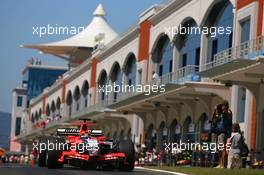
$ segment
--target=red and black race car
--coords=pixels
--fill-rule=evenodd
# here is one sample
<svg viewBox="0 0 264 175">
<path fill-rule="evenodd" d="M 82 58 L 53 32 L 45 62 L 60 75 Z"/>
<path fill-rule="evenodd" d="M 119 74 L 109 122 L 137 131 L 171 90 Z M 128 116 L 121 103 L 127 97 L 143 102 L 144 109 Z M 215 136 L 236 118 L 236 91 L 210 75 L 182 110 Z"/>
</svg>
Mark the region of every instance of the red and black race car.
<svg viewBox="0 0 264 175">
<path fill-rule="evenodd" d="M 119 141 L 116 142 L 110 139 L 108 139 L 103 135 L 101 130 L 95 130 L 89 129 L 89 122 L 84 121 L 80 126 L 80 128 L 69 128 L 57 129 L 57 133 L 58 137 L 53 137 L 45 140 L 45 150 L 39 150 L 39 158 L 38 165 L 42 167 L 47 166 L 48 168 L 57 169 L 63 168 L 63 165 L 66 164 L 83 168 L 98 168 L 102 169 L 107 168 L 116 168 L 122 171 L 131 171 L 134 169 L 135 153 L 134 145 L 131 140 Z"/>
</svg>

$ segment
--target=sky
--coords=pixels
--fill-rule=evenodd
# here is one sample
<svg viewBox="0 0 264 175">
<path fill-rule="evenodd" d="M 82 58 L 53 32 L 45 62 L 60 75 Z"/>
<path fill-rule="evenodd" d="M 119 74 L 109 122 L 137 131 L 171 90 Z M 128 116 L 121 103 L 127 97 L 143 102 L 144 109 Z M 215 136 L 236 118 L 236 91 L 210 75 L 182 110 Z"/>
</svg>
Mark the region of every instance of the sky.
<svg viewBox="0 0 264 175">
<path fill-rule="evenodd" d="M 117 0 L 47 0 L 41 0 L 1 0 L 0 11 L 0 93 L 0 111 L 11 112 L 12 106 L 12 89 L 20 85 L 22 81 L 22 71 L 30 58 L 35 57 L 42 59 L 42 64 L 62 66 L 66 66 L 66 62 L 56 57 L 48 55 L 41 55 L 38 51 L 29 49 L 20 48 L 19 45 L 32 44 L 37 44 L 51 42 L 61 40 L 70 37 L 70 35 L 46 35 L 42 37 L 32 33 L 34 32 L 33 27 L 40 26 L 47 26 L 48 24 L 52 26 L 76 26 L 76 27 L 88 25 L 93 16 L 93 13 L 99 3 L 102 3 L 107 13 L 106 19 L 116 32 L 121 33 L 125 32 L 131 25 L 138 23 L 140 14 L 152 5 L 166 2 L 166 0 L 135 0 L 131 1 Z"/>
</svg>

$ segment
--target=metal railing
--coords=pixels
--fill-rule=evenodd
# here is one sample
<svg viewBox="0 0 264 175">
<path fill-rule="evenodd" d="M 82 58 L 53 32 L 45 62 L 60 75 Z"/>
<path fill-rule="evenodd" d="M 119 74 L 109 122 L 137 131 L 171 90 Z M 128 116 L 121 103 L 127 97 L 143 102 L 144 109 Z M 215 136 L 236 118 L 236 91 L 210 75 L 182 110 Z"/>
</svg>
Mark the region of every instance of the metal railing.
<svg viewBox="0 0 264 175">
<path fill-rule="evenodd" d="M 235 47 L 230 48 L 222 51 L 214 55 L 214 57 L 213 61 L 201 66 L 201 70 L 208 70 L 213 68 L 230 62 L 236 59 L 255 59 L 257 56 L 262 55 L 264 54 L 264 36 L 260 36 L 255 39 L 247 41 Z"/>
<path fill-rule="evenodd" d="M 193 77 L 196 76 L 199 71 L 199 66 L 193 65 L 188 65 L 188 66 L 181 68 L 174 72 L 171 72 L 160 77 L 160 79 L 156 80 L 151 80 L 146 83 L 143 85 L 141 86 L 149 86 L 158 85 L 177 84 L 182 84 L 187 81 L 194 81 L 199 80 L 194 80 Z M 101 101 L 98 102 L 106 106 L 123 101 L 124 100 L 140 94 L 142 94 L 142 92 L 137 91 L 135 87 L 132 91 L 129 91 L 127 88 L 125 92 L 119 92 L 116 99 L 113 98 L 113 94 L 111 94 L 104 99 L 105 100 Z M 136 86 L 135 84 L 134 87 Z"/>
</svg>

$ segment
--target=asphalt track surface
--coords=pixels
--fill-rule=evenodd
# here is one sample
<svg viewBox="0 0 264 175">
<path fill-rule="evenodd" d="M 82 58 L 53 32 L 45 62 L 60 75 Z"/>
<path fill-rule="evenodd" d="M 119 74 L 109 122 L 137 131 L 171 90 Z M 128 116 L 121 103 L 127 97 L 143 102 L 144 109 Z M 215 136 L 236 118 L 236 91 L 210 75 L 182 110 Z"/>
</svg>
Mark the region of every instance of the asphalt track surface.
<svg viewBox="0 0 264 175">
<path fill-rule="evenodd" d="M 26 166 L 13 164 L 12 165 L 4 164 L 5 165 L 0 165 L 0 175 L 131 175 L 168 175 L 167 173 L 161 172 L 156 172 L 140 169 L 136 169 L 132 172 L 122 172 L 115 170 L 111 171 L 95 170 L 85 170 L 73 167 L 68 166 L 58 170 L 50 169 L 34 166 L 35 167 L 30 166 Z"/>
</svg>

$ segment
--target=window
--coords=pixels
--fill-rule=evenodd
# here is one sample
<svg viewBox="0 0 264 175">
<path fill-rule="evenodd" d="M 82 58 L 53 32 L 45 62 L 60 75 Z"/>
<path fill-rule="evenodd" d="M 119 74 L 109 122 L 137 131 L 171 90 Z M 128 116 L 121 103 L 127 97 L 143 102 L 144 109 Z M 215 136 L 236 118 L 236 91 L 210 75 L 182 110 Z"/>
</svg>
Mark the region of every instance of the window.
<svg viewBox="0 0 264 175">
<path fill-rule="evenodd" d="M 200 47 L 198 48 L 196 48 L 195 57 L 195 65 L 198 66 L 199 66 L 200 62 Z"/>
<path fill-rule="evenodd" d="M 22 96 L 18 96 L 17 99 L 17 107 L 22 107 L 23 101 L 23 97 Z"/>
<path fill-rule="evenodd" d="M 208 18 L 208 22 L 209 26 L 207 27 L 221 27 L 225 28 L 229 27 L 232 32 L 233 29 L 233 5 L 228 1 L 222 1 L 223 3 L 219 6 L 217 6 L 213 7 L 213 11 L 211 12 L 210 13 L 210 18 Z M 208 39 L 208 47 L 213 47 L 208 49 L 208 58 L 211 59 L 207 61 L 214 61 L 214 58 L 215 54 L 230 48 L 232 45 L 232 33 L 230 35 L 226 34 L 220 34 L 220 32 L 212 32 Z"/>
<path fill-rule="evenodd" d="M 27 100 L 27 107 L 28 109 L 30 105 L 30 101 L 28 100 Z"/>
<path fill-rule="evenodd" d="M 86 95 L 85 100 L 85 106 L 84 104 L 85 108 L 88 106 L 88 97 Z"/>
<path fill-rule="evenodd" d="M 170 63 L 169 67 L 169 71 L 171 74 L 173 67 L 173 60 L 170 60 L 170 61 L 169 65 Z"/>
<path fill-rule="evenodd" d="M 132 85 L 132 79 L 129 79 L 128 81 L 128 85 Z"/>
<path fill-rule="evenodd" d="M 187 63 L 187 53 L 186 53 L 182 55 L 182 66 L 180 67 L 186 67 Z"/>
<path fill-rule="evenodd" d="M 214 61 L 214 57 L 215 55 L 218 51 L 218 39 L 214 39 L 216 40 L 213 40 L 212 45 L 212 50 L 211 61 Z"/>
<path fill-rule="evenodd" d="M 240 93 L 240 97 L 241 99 L 239 101 L 241 100 L 241 104 L 239 105 L 241 105 L 240 109 L 239 122 L 243 122 L 241 123 L 245 122 L 245 116 L 246 100 L 246 88 L 242 87 L 240 87 L 239 92 Z"/>
<path fill-rule="evenodd" d="M 160 65 L 159 68 L 159 76 L 162 76 L 163 74 L 163 65 Z"/>
<path fill-rule="evenodd" d="M 240 23 L 241 27 L 241 43 L 248 41 L 250 38 L 250 19 L 247 19 Z"/>
<path fill-rule="evenodd" d="M 15 127 L 16 125 L 15 130 L 15 136 L 19 135 L 20 134 L 21 126 L 21 117 L 17 117 L 16 120 Z"/>
</svg>

